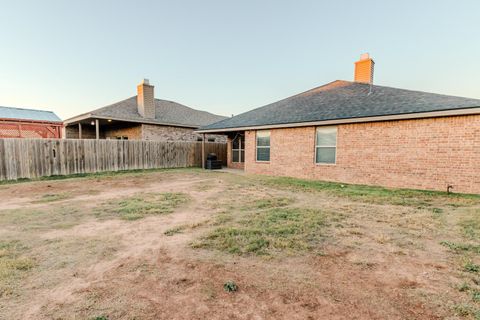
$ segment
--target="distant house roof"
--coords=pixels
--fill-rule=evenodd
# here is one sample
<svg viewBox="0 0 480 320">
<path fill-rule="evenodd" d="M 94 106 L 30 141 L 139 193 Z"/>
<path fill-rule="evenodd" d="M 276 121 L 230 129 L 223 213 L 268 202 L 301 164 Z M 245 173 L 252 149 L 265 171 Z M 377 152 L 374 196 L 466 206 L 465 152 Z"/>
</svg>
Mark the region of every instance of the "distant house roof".
<svg viewBox="0 0 480 320">
<path fill-rule="evenodd" d="M 0 119 L 14 119 L 25 120 L 40 121 L 57 122 L 61 122 L 61 119 L 54 113 L 50 111 L 38 110 L 21 108 L 7 107 L 0 106 Z"/>
<path fill-rule="evenodd" d="M 167 100 L 155 99 L 156 112 L 155 119 L 147 119 L 143 117 L 138 113 L 137 100 L 137 95 L 124 100 L 66 120 L 65 123 L 69 123 L 77 121 L 80 119 L 95 117 L 143 123 L 148 123 L 187 127 L 196 128 L 220 121 L 227 117 L 217 115 L 204 111 L 196 110 L 181 104 Z"/>
<path fill-rule="evenodd" d="M 373 85 L 370 93 L 370 84 L 338 80 L 282 100 L 200 128 L 199 131 L 210 131 L 235 128 L 259 127 L 272 125 L 281 127 L 281 125 L 352 119 L 362 119 L 398 115 L 417 114 L 480 107 L 480 100 L 393 88 L 389 87 Z"/>
</svg>

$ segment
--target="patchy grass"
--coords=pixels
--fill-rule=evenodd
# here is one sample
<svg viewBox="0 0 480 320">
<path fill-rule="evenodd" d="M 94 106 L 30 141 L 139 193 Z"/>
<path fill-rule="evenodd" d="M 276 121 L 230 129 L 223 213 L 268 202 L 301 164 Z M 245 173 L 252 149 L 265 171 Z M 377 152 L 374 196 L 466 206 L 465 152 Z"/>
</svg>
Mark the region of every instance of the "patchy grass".
<svg viewBox="0 0 480 320">
<path fill-rule="evenodd" d="M 459 223 L 459 225 L 462 229 L 464 236 L 470 239 L 474 239 L 476 240 L 480 239 L 480 209 L 473 209 L 468 213 L 470 213 L 468 216 L 463 218 Z"/>
<path fill-rule="evenodd" d="M 472 300 L 476 302 L 480 302 L 480 290 L 475 290 L 472 294 Z"/>
<path fill-rule="evenodd" d="M 258 209 L 265 209 L 275 207 L 284 207 L 289 205 L 293 203 L 295 199 L 284 197 L 271 197 L 269 198 L 263 198 L 258 200 L 254 200 L 254 207 Z"/>
<path fill-rule="evenodd" d="M 434 207 L 433 209 L 432 207 L 432 217 L 435 219 L 443 219 L 444 217 L 444 210 L 442 208 L 438 208 Z"/>
<path fill-rule="evenodd" d="M 354 313 L 360 318 L 391 318 L 460 319 L 460 314 L 470 320 L 476 318 L 480 309 L 479 233 L 478 222 L 480 203 L 475 196 L 345 185 L 285 178 L 243 176 L 186 169 L 157 173 L 133 172 L 93 175 L 77 180 L 0 186 L 0 196 L 15 209 L 0 210 L 0 266 L 2 277 L 0 307 L 5 318 L 69 318 L 73 314 L 82 319 L 109 318 L 145 319 L 158 317 L 159 312 L 179 318 L 194 318 L 200 309 L 200 317 L 210 318 L 223 312 L 228 316 L 239 314 L 262 315 L 253 301 L 287 318 L 317 318 L 326 312 L 322 304 L 318 305 L 317 296 L 325 297 L 328 311 L 347 318 Z M 221 286 L 231 278 L 241 285 L 242 301 L 230 298 Z M 132 224 L 117 219 L 133 219 L 175 212 L 164 219 L 146 219 Z M 434 275 L 435 283 L 411 280 L 424 273 Z M 200 252 L 185 248 L 189 244 L 206 249 Z M 76 197 L 98 189 L 98 196 Z M 182 308 L 183 301 L 192 301 L 192 308 Z M 69 192 L 73 197 L 62 199 L 63 192 Z M 151 300 L 150 292 L 163 299 Z"/>
<path fill-rule="evenodd" d="M 461 292 L 468 292 L 471 288 L 471 287 L 468 283 L 464 282 L 462 283 L 461 284 L 457 286 L 457 289 Z"/>
<path fill-rule="evenodd" d="M 50 208 L 24 208 L 18 209 L 0 210 L 0 225 L 12 225 L 25 231 L 35 230 L 39 231 L 51 229 L 68 229 L 80 223 L 86 219 L 88 215 L 87 215 L 75 206 L 71 205 L 67 205 L 65 206 L 54 206 Z"/>
<path fill-rule="evenodd" d="M 464 317 L 468 317 L 475 320 L 480 320 L 480 309 L 478 309 L 471 305 L 466 303 L 460 303 L 462 304 L 457 304 L 453 306 L 454 313 L 459 316 Z"/>
<path fill-rule="evenodd" d="M 172 236 L 176 234 L 182 233 L 187 227 L 188 226 L 179 226 L 177 227 L 176 227 L 169 229 L 164 232 L 164 235 L 168 236 Z"/>
<path fill-rule="evenodd" d="M 6 296 L 14 293 L 17 283 L 21 278 L 24 273 L 34 267 L 34 261 L 30 258 L 24 255 L 27 248 L 18 241 L 7 241 L 9 242 L 2 241 L 0 244 L 0 297 Z"/>
<path fill-rule="evenodd" d="M 475 273 L 479 273 L 480 271 L 480 265 L 475 264 L 471 262 L 467 262 L 464 266 L 464 270 L 468 272 Z"/>
<path fill-rule="evenodd" d="M 480 245 L 468 244 L 449 242 L 451 241 L 442 241 L 440 244 L 458 253 L 461 252 L 471 252 L 480 254 Z"/>
<path fill-rule="evenodd" d="M 16 180 L 4 180 L 0 181 L 0 185 L 9 185 L 13 184 L 33 182 L 38 181 L 53 181 L 58 180 L 77 179 L 81 178 L 92 179 L 117 177 L 130 176 L 139 176 L 151 173 L 161 172 L 170 173 L 179 173 L 184 172 L 193 173 L 197 172 L 199 173 L 204 171 L 200 168 L 160 168 L 156 169 L 145 169 L 129 170 L 111 171 L 92 173 L 84 173 L 65 175 L 58 175 L 46 176 L 34 179 L 25 178 L 21 178 Z"/>
<path fill-rule="evenodd" d="M 177 207 L 188 202 L 189 198 L 187 194 L 183 193 L 149 193 L 147 194 L 139 194 L 131 197 L 109 201 L 106 205 L 97 209 L 97 215 L 102 216 L 106 213 L 110 215 L 115 215 L 126 220 L 137 220 L 149 215 L 171 214 Z"/>
<path fill-rule="evenodd" d="M 39 258 L 39 268 L 46 270 L 54 270 L 58 272 L 63 269 L 74 269 L 80 266 L 88 266 L 96 263 L 99 261 L 107 261 L 113 258 L 123 246 L 117 237 L 109 235 L 100 235 L 92 236 L 77 237 L 73 235 L 67 238 L 60 238 L 48 239 L 40 242 L 41 248 L 41 254 Z M 52 279 L 52 283 L 57 283 L 60 279 Z"/>
<path fill-rule="evenodd" d="M 306 191 L 326 192 L 332 195 L 347 198 L 356 201 L 379 204 L 388 204 L 405 206 L 426 207 L 430 207 L 436 204 L 448 204 L 452 206 L 462 206 L 480 204 L 480 195 L 448 193 L 444 192 L 404 189 L 392 189 L 381 187 L 362 185 L 356 185 L 314 180 L 308 180 L 286 177 L 263 177 L 253 177 L 252 179 L 257 180 L 269 186 L 278 187 L 305 192 Z"/>
<path fill-rule="evenodd" d="M 32 202 L 33 203 L 45 203 L 58 201 L 67 199 L 71 198 L 71 195 L 68 193 L 59 193 L 55 194 L 46 194 L 42 195 L 39 199 Z"/>
<path fill-rule="evenodd" d="M 194 247 L 212 248 L 239 255 L 247 254 L 264 255 L 271 255 L 283 251 L 292 253 L 296 252 L 311 251 L 319 248 L 325 236 L 324 231 L 326 224 L 326 213 L 316 209 L 294 208 L 274 208 L 261 211 L 248 213 L 238 221 L 231 225 L 218 227 L 205 237 L 198 243 L 194 244 Z"/>
</svg>

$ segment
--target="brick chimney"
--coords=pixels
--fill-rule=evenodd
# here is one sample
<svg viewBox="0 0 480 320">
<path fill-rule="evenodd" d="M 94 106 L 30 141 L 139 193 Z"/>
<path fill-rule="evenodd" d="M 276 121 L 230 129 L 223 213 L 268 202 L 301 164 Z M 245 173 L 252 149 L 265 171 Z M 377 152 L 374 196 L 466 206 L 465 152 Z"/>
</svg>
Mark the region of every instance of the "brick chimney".
<svg viewBox="0 0 480 320">
<path fill-rule="evenodd" d="M 155 105 L 154 90 L 154 86 L 150 85 L 148 79 L 144 79 L 137 87 L 137 105 L 139 114 L 145 118 L 151 119 L 155 119 Z"/>
<path fill-rule="evenodd" d="M 354 81 L 357 82 L 373 84 L 374 68 L 374 63 L 373 59 L 371 59 L 368 53 L 363 53 L 365 54 L 362 54 L 359 61 L 355 62 L 355 64 Z"/>
</svg>

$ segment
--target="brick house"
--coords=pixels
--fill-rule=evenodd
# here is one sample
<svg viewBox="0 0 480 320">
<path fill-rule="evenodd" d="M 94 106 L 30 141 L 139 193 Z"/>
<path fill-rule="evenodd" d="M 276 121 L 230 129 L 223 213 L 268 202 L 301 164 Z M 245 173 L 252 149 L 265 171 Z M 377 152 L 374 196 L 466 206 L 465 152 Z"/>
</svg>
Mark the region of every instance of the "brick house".
<svg viewBox="0 0 480 320">
<path fill-rule="evenodd" d="M 50 111 L 39 110 L 20 108 L 6 107 L 0 106 L 0 138 L 61 138 L 63 124 L 60 118 L 54 113 Z"/>
<path fill-rule="evenodd" d="M 355 64 L 354 82 L 337 80 L 322 86 L 201 128 L 197 132 L 207 134 L 228 134 L 228 167 L 244 169 L 248 173 L 296 177 L 357 184 L 377 185 L 389 187 L 425 189 L 471 193 L 480 193 L 480 100 L 435 94 L 373 85 L 374 61 L 367 55 L 363 55 Z"/>
<path fill-rule="evenodd" d="M 193 131 L 201 126 L 210 124 L 227 118 L 204 111 L 196 110 L 172 101 L 158 99 L 154 98 L 154 86 L 149 84 L 149 80 L 145 80 L 137 86 L 137 95 L 111 105 L 79 115 L 64 121 L 65 127 L 65 137 L 71 139 L 116 139 L 174 141 L 200 141 L 203 136 Z M 227 138 L 223 135 L 206 135 L 209 142 L 225 142 Z"/>
</svg>

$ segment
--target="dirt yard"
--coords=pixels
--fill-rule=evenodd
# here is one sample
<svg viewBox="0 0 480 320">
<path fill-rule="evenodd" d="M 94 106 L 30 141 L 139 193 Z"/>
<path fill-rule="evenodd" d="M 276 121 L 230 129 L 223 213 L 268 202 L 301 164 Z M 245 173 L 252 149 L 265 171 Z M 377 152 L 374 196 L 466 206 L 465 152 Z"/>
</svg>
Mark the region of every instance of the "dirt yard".
<svg viewBox="0 0 480 320">
<path fill-rule="evenodd" d="M 109 174 L 78 178 L 17 183 L 0 185 L 0 319 L 343 319 L 480 319 L 480 197 L 324 183 L 285 178 L 264 177 L 188 169 L 132 173 Z"/>
</svg>

